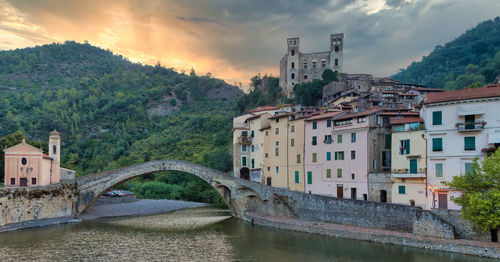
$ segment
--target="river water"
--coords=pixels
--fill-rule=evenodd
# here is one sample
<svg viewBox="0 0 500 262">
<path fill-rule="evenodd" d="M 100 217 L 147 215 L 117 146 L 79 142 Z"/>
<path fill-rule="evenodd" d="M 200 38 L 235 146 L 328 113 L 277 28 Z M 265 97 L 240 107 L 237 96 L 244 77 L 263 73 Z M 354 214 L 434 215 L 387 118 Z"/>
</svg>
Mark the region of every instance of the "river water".
<svg viewBox="0 0 500 262">
<path fill-rule="evenodd" d="M 470 261 L 490 261 L 482 258 L 443 252 L 432 251 L 360 241 L 287 231 L 252 225 L 230 217 L 227 211 L 210 208 L 195 208 L 166 214 L 131 218 L 97 220 L 80 223 L 2 233 L 0 235 L 0 261 L 213 261 L 270 261 L 274 262 L 287 261 L 411 261 L 419 262 Z"/>
</svg>

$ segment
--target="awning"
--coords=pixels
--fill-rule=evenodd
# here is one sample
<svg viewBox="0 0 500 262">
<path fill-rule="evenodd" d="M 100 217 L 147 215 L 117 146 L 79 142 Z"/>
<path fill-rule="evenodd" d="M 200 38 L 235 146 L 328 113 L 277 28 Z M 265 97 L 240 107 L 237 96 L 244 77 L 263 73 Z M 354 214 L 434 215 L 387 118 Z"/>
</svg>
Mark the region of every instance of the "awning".
<svg viewBox="0 0 500 262">
<path fill-rule="evenodd" d="M 459 106 L 457 109 L 458 116 L 473 115 L 480 115 L 485 113 L 485 107 L 482 105 L 476 105 L 474 106 Z"/>
<path fill-rule="evenodd" d="M 500 143 L 500 132 L 492 132 L 488 134 L 488 144 L 491 144 Z"/>
</svg>

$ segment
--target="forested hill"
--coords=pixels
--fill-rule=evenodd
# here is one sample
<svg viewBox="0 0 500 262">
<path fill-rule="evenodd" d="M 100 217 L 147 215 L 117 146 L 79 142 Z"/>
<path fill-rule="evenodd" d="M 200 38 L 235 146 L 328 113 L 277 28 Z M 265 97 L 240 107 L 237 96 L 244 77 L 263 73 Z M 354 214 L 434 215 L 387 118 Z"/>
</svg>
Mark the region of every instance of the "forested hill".
<svg viewBox="0 0 500 262">
<path fill-rule="evenodd" d="M 63 166 L 76 170 L 78 175 L 82 175 L 155 159 L 165 158 L 186 160 L 228 171 L 232 162 L 230 158 L 232 118 L 237 113 L 233 101 L 243 93 L 237 88 L 209 76 L 198 76 L 193 72 L 186 74 L 160 66 L 146 66 L 131 62 L 108 51 L 86 44 L 66 42 L 10 51 L 0 51 L 0 138 L 21 130 L 30 140 L 46 141 L 51 130 L 60 131 L 62 138 Z M 9 137 L 3 140 L 8 144 Z M 195 191 L 202 190 L 196 186 Z"/>
<path fill-rule="evenodd" d="M 424 56 L 421 62 L 415 62 L 392 77 L 402 82 L 420 84 L 438 88 L 455 89 L 463 88 L 475 83 L 486 84 L 491 83 L 500 72 L 500 17 L 497 17 L 492 20 L 488 20 L 467 31 L 452 41 L 447 43 L 443 46 L 437 46 L 428 56 Z"/>
</svg>

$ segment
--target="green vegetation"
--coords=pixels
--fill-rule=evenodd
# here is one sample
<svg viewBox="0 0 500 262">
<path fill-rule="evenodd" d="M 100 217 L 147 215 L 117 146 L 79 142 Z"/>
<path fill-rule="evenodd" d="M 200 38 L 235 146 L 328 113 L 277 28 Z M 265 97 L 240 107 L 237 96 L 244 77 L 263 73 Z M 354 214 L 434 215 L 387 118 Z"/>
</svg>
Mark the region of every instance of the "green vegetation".
<svg viewBox="0 0 500 262">
<path fill-rule="evenodd" d="M 479 164 L 478 159 L 475 159 L 472 168 L 472 172 L 453 177 L 452 182 L 446 184 L 463 193 L 460 197 L 454 198 L 453 201 L 462 206 L 461 210 L 463 217 L 469 220 L 479 229 L 485 231 L 490 230 L 493 241 L 498 242 L 498 230 L 500 227 L 500 150 L 497 149 L 495 153 L 488 156 Z"/>
<path fill-rule="evenodd" d="M 495 19 L 482 22 L 475 27 L 467 31 L 454 40 L 442 46 L 437 46 L 428 56 L 424 56 L 421 62 L 414 62 L 409 66 L 391 77 L 402 82 L 426 85 L 432 87 L 451 89 L 458 89 L 466 87 L 472 84 L 481 85 L 492 83 L 496 77 L 500 74 L 500 17 L 496 17 Z"/>
<path fill-rule="evenodd" d="M 224 171 L 231 170 L 232 161 L 230 156 L 232 117 L 237 114 L 233 99 L 242 93 L 238 89 L 210 76 L 197 76 L 193 70 L 189 75 L 159 65 L 149 66 L 131 63 L 122 57 L 88 44 L 68 42 L 62 44 L 53 44 L 30 48 L 0 52 L 0 137 L 7 136 L 0 140 L 0 149 L 20 142 L 24 134 L 30 138 L 29 143 L 38 146 L 33 140 L 47 141 L 49 132 L 55 129 L 62 134 L 62 165 L 77 171 L 78 176 L 116 168 L 155 159 L 176 159 L 189 161 Z M 169 176 L 181 177 L 176 182 L 185 189 L 175 193 L 162 194 L 187 199 L 208 199 L 216 203 L 221 201 L 210 196 L 206 191 L 212 188 L 202 180 L 176 174 L 161 174 L 146 180 L 142 178 L 130 182 L 132 190 L 142 190 L 139 195 L 145 197 L 158 197 L 153 183 L 173 181 L 162 177 Z M 3 179 L 3 166 L 0 175 Z"/>
<path fill-rule="evenodd" d="M 334 81 L 338 82 L 337 73 L 336 73 L 329 69 L 325 69 L 322 75 L 322 80 L 314 79 L 313 81 L 295 85 L 294 89 L 295 95 L 295 102 L 302 105 L 307 106 L 312 106 L 317 105 L 318 101 L 320 101 L 322 97 L 322 88 L 327 85 Z"/>
<path fill-rule="evenodd" d="M 277 104 L 281 102 L 286 102 L 281 92 L 281 87 L 279 87 L 279 78 L 266 75 L 263 77 L 259 74 L 251 78 L 250 85 L 251 91 L 247 94 L 241 96 L 236 99 L 236 109 L 240 114 L 254 108 L 265 105 L 273 105 Z"/>
</svg>

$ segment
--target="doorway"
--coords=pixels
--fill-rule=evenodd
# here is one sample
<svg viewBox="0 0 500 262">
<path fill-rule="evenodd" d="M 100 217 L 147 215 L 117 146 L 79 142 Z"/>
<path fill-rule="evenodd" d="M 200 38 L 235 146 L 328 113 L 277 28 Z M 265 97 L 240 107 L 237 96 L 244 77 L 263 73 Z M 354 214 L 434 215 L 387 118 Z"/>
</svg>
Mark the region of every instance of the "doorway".
<svg viewBox="0 0 500 262">
<path fill-rule="evenodd" d="M 439 209 L 448 209 L 447 203 L 448 203 L 447 199 L 447 197 L 448 199 L 447 194 L 438 194 L 438 205 Z"/>
<path fill-rule="evenodd" d="M 337 184 L 337 198 L 343 198 L 343 184 Z"/>
<path fill-rule="evenodd" d="M 357 189 L 355 188 L 351 188 L 351 199 L 355 200 L 356 198 L 357 200 Z"/>
<path fill-rule="evenodd" d="M 248 180 L 250 180 L 250 172 L 248 168 L 244 167 L 240 169 L 240 178 Z"/>
<path fill-rule="evenodd" d="M 269 186 L 271 186 L 271 177 L 267 177 L 266 180 L 266 184 Z"/>
<path fill-rule="evenodd" d="M 387 191 L 385 190 L 380 190 L 380 202 L 384 202 L 383 203 L 387 202 Z"/>
<path fill-rule="evenodd" d="M 27 178 L 20 178 L 20 186 L 27 186 L 28 180 Z"/>
</svg>

